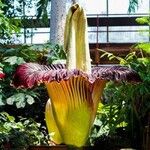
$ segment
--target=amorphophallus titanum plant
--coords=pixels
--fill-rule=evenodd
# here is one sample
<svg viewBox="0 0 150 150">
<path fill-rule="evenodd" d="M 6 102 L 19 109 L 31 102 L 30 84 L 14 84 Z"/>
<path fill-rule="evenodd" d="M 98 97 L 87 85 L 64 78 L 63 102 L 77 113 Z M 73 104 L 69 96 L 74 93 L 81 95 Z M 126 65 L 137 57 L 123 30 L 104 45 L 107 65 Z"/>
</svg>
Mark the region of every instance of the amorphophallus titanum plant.
<svg viewBox="0 0 150 150">
<path fill-rule="evenodd" d="M 82 7 L 75 3 L 69 10 L 66 20 L 66 25 L 64 39 L 64 47 L 66 51 L 67 57 L 67 61 L 66 65 L 62 64 L 41 65 L 34 63 L 28 63 L 22 64 L 18 67 L 14 76 L 13 84 L 16 87 L 32 88 L 35 85 L 42 83 L 44 83 L 47 88 L 50 99 L 47 101 L 45 113 L 46 122 L 48 129 L 49 133 L 54 133 L 52 141 L 57 144 L 63 143 L 69 145 L 73 145 L 79 147 L 83 146 L 86 142 L 92 125 L 96 115 L 98 105 L 104 88 L 107 81 L 111 80 L 120 81 L 127 81 L 136 82 L 140 81 L 140 78 L 136 72 L 126 67 L 120 66 L 111 66 L 91 67 L 91 62 L 87 37 L 87 23 L 86 16 Z"/>
</svg>

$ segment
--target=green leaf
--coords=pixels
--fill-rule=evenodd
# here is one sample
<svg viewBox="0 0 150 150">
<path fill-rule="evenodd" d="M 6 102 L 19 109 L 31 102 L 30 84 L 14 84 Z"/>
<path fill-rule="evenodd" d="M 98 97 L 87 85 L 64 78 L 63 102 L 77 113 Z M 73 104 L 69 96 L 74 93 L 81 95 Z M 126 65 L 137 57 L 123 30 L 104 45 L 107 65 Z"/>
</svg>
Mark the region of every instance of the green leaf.
<svg viewBox="0 0 150 150">
<path fill-rule="evenodd" d="M 145 64 L 150 64 L 150 58 L 144 57 L 146 58 L 138 58 L 138 61 L 141 62 Z"/>
<path fill-rule="evenodd" d="M 15 64 L 19 65 L 20 64 L 25 63 L 24 59 L 20 57 L 15 56 L 12 56 L 8 57 L 6 60 L 5 58 L 5 62 L 11 63 L 10 64 L 10 65 L 14 65 Z"/>
<path fill-rule="evenodd" d="M 1 112 L 0 114 L 4 120 L 8 120 L 10 122 L 14 122 L 15 120 L 16 119 L 12 116 L 11 116 L 6 112 Z"/>
<path fill-rule="evenodd" d="M 16 103 L 16 107 L 19 108 L 24 108 L 26 103 L 23 101 L 19 101 Z"/>
<path fill-rule="evenodd" d="M 103 58 L 103 57 L 108 55 L 108 53 L 104 53 L 99 57 L 102 58 Z"/>
<path fill-rule="evenodd" d="M 15 101 L 15 97 L 13 96 L 10 97 L 6 99 L 7 104 L 12 105 L 13 105 L 14 101 Z"/>
<path fill-rule="evenodd" d="M 16 107 L 19 108 L 24 108 L 25 106 L 25 94 L 23 93 L 19 93 L 15 95 L 16 99 L 15 102 L 16 100 Z"/>
<path fill-rule="evenodd" d="M 1 63 L 0 62 L 0 67 L 1 67 L 5 66 Z M 0 69 L 1 69 L 2 68 L 0 68 Z"/>
<path fill-rule="evenodd" d="M 33 97 L 29 95 L 24 96 L 27 98 L 27 103 L 31 105 L 35 102 Z"/>
<path fill-rule="evenodd" d="M 136 21 L 137 23 L 142 24 L 146 24 L 150 21 L 148 21 L 148 17 L 140 17 L 142 18 L 137 18 Z"/>
<path fill-rule="evenodd" d="M 140 49 L 149 54 L 150 54 L 150 43 L 141 43 L 143 44 L 139 44 L 135 47 L 139 49 Z"/>
<path fill-rule="evenodd" d="M 1 106 L 5 105 L 2 100 L 2 95 L 0 95 L 0 106 Z"/>
<path fill-rule="evenodd" d="M 128 13 L 135 13 L 138 7 L 138 0 L 129 0 L 129 2 Z"/>
<path fill-rule="evenodd" d="M 18 108 L 22 108 L 25 107 L 26 102 L 25 101 L 25 94 L 23 93 L 19 93 L 15 94 L 10 97 L 6 100 L 7 102 L 7 104 L 12 105 L 14 104 L 12 103 L 16 103 L 16 107 Z"/>
</svg>

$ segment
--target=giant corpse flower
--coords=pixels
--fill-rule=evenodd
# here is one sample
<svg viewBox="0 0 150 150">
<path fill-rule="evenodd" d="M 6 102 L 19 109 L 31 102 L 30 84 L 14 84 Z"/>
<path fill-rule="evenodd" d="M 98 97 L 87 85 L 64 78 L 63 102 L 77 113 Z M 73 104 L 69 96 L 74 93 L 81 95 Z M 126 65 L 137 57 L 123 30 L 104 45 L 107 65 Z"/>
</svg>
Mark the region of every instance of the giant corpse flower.
<svg viewBox="0 0 150 150">
<path fill-rule="evenodd" d="M 109 66 L 91 67 L 91 63 L 88 44 L 87 35 L 87 23 L 85 14 L 83 8 L 76 4 L 69 9 L 69 11 L 66 20 L 66 25 L 64 39 L 64 47 L 66 51 L 67 57 L 67 64 L 60 64 L 42 65 L 34 63 L 28 63 L 22 64 L 18 67 L 14 76 L 13 83 L 15 87 L 30 88 L 41 83 L 44 83 L 47 89 L 50 99 L 47 101 L 45 114 L 46 122 L 49 133 L 54 133 L 52 141 L 57 144 L 63 143 L 69 145 L 74 145 L 78 147 L 83 146 L 86 142 L 90 132 L 91 127 L 95 118 L 96 113 L 99 102 L 104 88 L 107 81 L 111 80 L 120 81 L 137 82 L 141 80 L 135 71 L 126 67 L 120 66 Z"/>
</svg>

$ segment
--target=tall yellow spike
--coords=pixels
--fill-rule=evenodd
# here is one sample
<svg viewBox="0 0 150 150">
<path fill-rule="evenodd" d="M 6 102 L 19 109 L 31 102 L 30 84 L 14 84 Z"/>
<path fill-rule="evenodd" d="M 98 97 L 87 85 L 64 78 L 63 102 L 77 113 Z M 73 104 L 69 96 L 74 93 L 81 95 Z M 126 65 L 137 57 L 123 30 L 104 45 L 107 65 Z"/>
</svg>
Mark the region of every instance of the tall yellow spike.
<svg viewBox="0 0 150 150">
<path fill-rule="evenodd" d="M 88 40 L 87 31 L 87 21 L 86 16 L 82 7 L 81 8 L 78 4 L 74 4 L 70 9 L 66 18 L 66 23 L 64 37 L 64 49 L 66 50 L 67 54 L 67 66 L 69 70 L 72 69 L 79 69 L 87 73 L 91 73 L 91 61 L 90 57 Z"/>
</svg>

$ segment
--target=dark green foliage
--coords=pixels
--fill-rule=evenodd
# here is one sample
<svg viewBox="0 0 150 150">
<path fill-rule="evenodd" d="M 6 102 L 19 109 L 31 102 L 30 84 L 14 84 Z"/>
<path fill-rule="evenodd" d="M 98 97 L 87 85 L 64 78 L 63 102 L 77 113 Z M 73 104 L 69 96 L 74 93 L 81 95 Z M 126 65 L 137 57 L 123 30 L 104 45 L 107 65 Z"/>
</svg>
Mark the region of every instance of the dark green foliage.
<svg viewBox="0 0 150 150">
<path fill-rule="evenodd" d="M 1 112 L 0 115 L 0 149 L 3 150 L 5 145 L 9 145 L 11 149 L 19 148 L 21 149 L 26 148 L 30 145 L 47 144 L 46 141 L 47 141 L 46 137 L 40 130 L 41 126 L 40 124 L 35 122 L 33 119 L 28 119 L 22 118 L 21 117 L 19 121 L 16 121 L 14 117 L 9 115 L 9 114 L 5 112 Z"/>
<path fill-rule="evenodd" d="M 24 45 L 12 48 L 8 48 L 4 46 L 0 48 L 0 66 L 2 67 L 3 71 L 6 75 L 4 79 L 0 80 L 0 112 L 7 112 L 14 116 L 12 117 L 5 113 L 1 115 L 2 123 L 0 119 L 0 128 L 4 130 L 0 130 L 0 139 L 2 139 L 1 144 L 6 141 L 11 141 L 12 146 L 27 146 L 27 144 L 39 144 L 35 142 L 41 142 L 38 140 L 44 140 L 43 135 L 43 131 L 45 135 L 47 134 L 45 129 L 41 129 L 41 126 L 37 126 L 37 124 L 33 120 L 40 122 L 44 127 L 45 125 L 44 117 L 45 105 L 49 97 L 45 87 L 43 85 L 30 89 L 18 89 L 14 88 L 11 84 L 13 76 L 17 66 L 22 63 L 27 62 L 35 62 L 43 64 L 51 63 L 56 60 L 61 59 L 65 59 L 65 53 L 63 50 L 62 46 L 56 45 L 52 45 L 48 43 L 44 45 L 31 45 L 33 46 Z M 24 118 L 33 118 L 28 120 L 24 119 L 20 121 L 20 116 Z M 17 121 L 15 121 L 14 117 L 16 118 Z M 18 138 L 18 141 L 14 141 Z M 12 120 L 8 120 L 12 118 Z M 40 131 L 39 130 L 40 127 Z"/>
<path fill-rule="evenodd" d="M 98 121 L 100 118 L 100 122 L 95 124 L 96 128 L 95 131 L 95 135 L 98 137 L 104 135 L 109 135 L 110 137 L 117 136 L 118 136 L 117 131 L 119 129 L 121 129 L 124 134 L 120 136 L 125 138 L 121 140 L 126 140 L 131 147 L 140 148 L 141 148 L 143 139 L 143 134 L 145 127 L 149 124 L 148 120 L 150 109 L 150 61 L 149 56 L 150 52 L 149 51 L 150 47 L 149 43 L 144 43 L 146 44 L 139 44 L 133 48 L 137 50 L 135 51 L 134 51 L 127 55 L 124 59 L 117 56 L 117 57 L 112 54 L 108 53 L 104 53 L 111 59 L 115 59 L 120 60 L 121 65 L 127 65 L 127 66 L 132 68 L 137 71 L 137 72 L 140 76 L 142 80 L 142 83 L 136 84 L 137 85 L 126 83 L 119 83 L 109 82 L 106 87 L 104 93 L 104 99 L 103 103 L 104 105 L 100 107 L 99 115 L 97 117 Z"/>
<path fill-rule="evenodd" d="M 30 104 L 34 103 L 34 98 L 36 98 L 38 97 L 38 93 L 36 93 L 36 92 L 24 89 L 18 89 L 18 90 L 14 88 L 10 85 L 11 83 L 12 78 L 15 70 L 17 66 L 18 65 L 25 62 L 25 61 L 22 57 L 16 56 L 11 50 L 10 54 L 8 54 L 9 52 L 4 53 L 4 49 L 3 48 L 0 52 L 0 63 L 2 67 L 3 65 L 3 71 L 4 71 L 6 75 L 4 79 L 0 81 L 0 88 L 1 92 L 0 101 L 0 105 L 2 106 L 6 104 L 13 105 L 14 103 L 17 107 L 18 108 L 23 108 L 27 104 L 32 105 Z"/>
<path fill-rule="evenodd" d="M 19 20 L 15 20 L 13 17 L 9 18 L 7 16 L 9 15 L 5 15 L 8 13 L 5 12 L 5 8 L 7 11 L 8 4 L 7 6 L 4 2 L 3 4 L 0 0 L 0 40 L 1 38 L 0 43 L 5 43 L 9 42 L 9 40 L 11 37 L 13 33 L 19 33 L 20 29 L 20 27 L 19 27 L 21 23 Z"/>
<path fill-rule="evenodd" d="M 27 62 L 36 62 L 42 64 L 52 63 L 52 62 L 56 60 L 64 59 L 66 58 L 65 53 L 63 50 L 62 46 L 56 45 L 52 45 L 49 43 L 46 44 L 37 46 L 35 45 L 30 46 L 26 45 L 20 46 L 15 48 L 11 48 L 1 47 L 0 52 L 0 65 L 1 65 L 6 76 L 3 80 L 0 80 L 0 88 L 1 92 L 0 97 L 0 104 L 1 106 L 7 104 L 11 105 L 15 104 L 18 108 L 23 108 L 27 105 L 31 105 L 40 98 L 39 94 L 39 89 L 43 90 L 44 87 L 41 86 L 33 89 L 32 90 L 28 89 L 16 89 L 10 85 L 11 83 L 12 78 L 16 68 L 19 64 Z"/>
<path fill-rule="evenodd" d="M 150 20 L 149 16 L 144 16 L 146 17 L 137 18 L 136 21 L 137 23 L 142 24 L 146 24 L 150 25 Z"/>
<path fill-rule="evenodd" d="M 143 82 L 136 84 L 132 84 L 124 82 L 120 83 L 109 82 L 106 87 L 104 91 L 103 100 L 103 105 L 99 105 L 99 109 L 91 137 L 91 141 L 94 141 L 95 144 L 100 144 L 103 140 L 103 144 L 114 141 L 114 145 L 122 145 L 122 148 L 126 146 L 131 147 L 138 149 L 142 149 L 144 146 L 143 140 L 145 135 L 145 128 L 149 125 L 150 99 L 150 43 L 141 43 L 135 45 L 131 48 L 131 52 L 124 58 L 118 57 L 111 53 L 105 52 L 102 49 L 101 51 L 105 53 L 100 57 L 106 56 L 110 59 L 116 59 L 123 65 L 130 67 L 136 71 L 140 76 Z M 121 141 L 119 140 L 120 144 L 115 142 L 114 138 L 117 139 L 122 139 Z M 145 22 L 145 18 L 141 21 L 148 24 L 149 22 Z"/>
<path fill-rule="evenodd" d="M 27 13 L 28 10 L 28 13 L 33 6 L 34 8 L 34 6 L 36 2 L 36 0 L 1 0 L 2 2 L 3 3 L 7 6 L 3 8 L 4 14 L 8 17 L 13 17 L 24 16 L 25 14 L 25 8 Z"/>
<path fill-rule="evenodd" d="M 37 4 L 37 18 L 40 18 L 41 17 L 44 23 L 47 23 L 48 21 L 48 14 L 50 13 L 50 9 L 48 13 L 47 11 L 47 8 L 50 0 L 39 0 Z"/>
<path fill-rule="evenodd" d="M 139 0 L 129 0 L 129 4 L 128 11 L 130 13 L 135 13 L 138 8 Z"/>
</svg>

